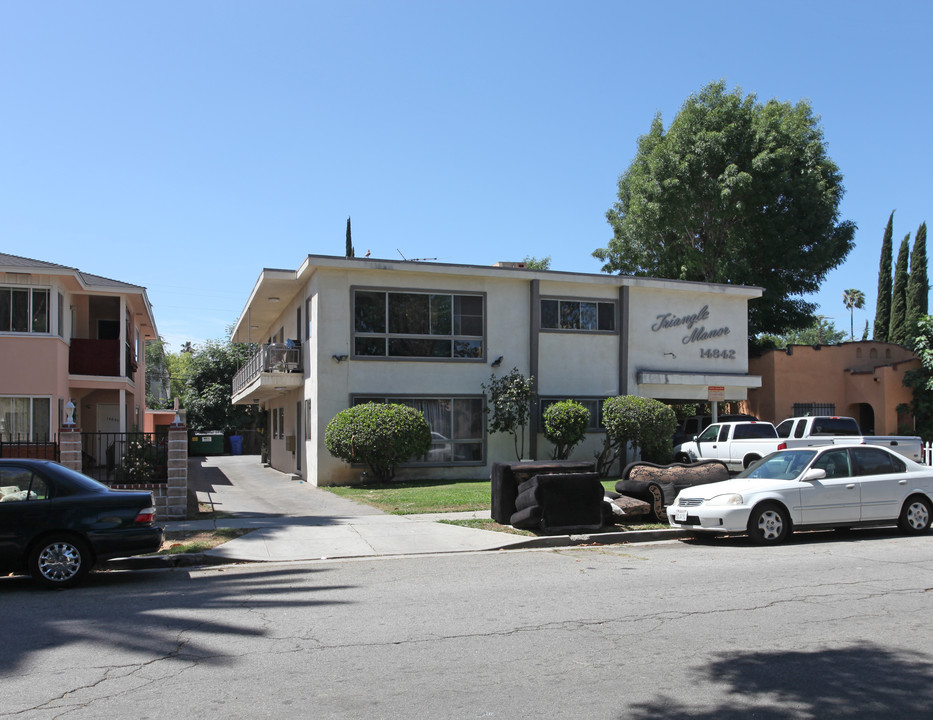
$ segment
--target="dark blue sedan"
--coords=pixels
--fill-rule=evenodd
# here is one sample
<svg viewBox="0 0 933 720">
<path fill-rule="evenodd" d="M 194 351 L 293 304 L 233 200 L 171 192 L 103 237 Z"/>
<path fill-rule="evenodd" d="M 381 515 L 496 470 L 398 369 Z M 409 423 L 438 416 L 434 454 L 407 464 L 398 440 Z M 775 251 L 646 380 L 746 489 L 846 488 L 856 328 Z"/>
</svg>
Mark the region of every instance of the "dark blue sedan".
<svg viewBox="0 0 933 720">
<path fill-rule="evenodd" d="M 51 461 L 23 459 L 0 459 L 0 573 L 29 574 L 38 582 L 48 587 L 68 587 L 78 583 L 99 561 L 158 551 L 163 541 L 163 529 L 155 525 L 155 508 L 151 492 L 113 490 L 84 475 Z"/>
</svg>

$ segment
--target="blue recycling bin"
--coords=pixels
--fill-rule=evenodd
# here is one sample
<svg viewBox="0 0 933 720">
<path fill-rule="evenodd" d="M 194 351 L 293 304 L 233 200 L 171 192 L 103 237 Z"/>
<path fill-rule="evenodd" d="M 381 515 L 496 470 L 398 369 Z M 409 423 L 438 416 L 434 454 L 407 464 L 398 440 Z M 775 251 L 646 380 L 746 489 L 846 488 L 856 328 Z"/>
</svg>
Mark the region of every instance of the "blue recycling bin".
<svg viewBox="0 0 933 720">
<path fill-rule="evenodd" d="M 233 455 L 241 455 L 243 447 L 243 437 L 239 435 L 231 435 L 229 439 L 230 441 L 231 451 Z"/>
</svg>

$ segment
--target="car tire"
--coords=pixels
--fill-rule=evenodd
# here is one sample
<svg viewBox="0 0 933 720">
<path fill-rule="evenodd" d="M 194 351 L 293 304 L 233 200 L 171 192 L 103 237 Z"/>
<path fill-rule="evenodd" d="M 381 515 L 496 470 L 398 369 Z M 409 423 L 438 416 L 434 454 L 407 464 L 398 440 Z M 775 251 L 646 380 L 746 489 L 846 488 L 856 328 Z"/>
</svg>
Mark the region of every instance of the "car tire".
<svg viewBox="0 0 933 720">
<path fill-rule="evenodd" d="M 743 469 L 746 469 L 756 462 L 762 458 L 756 455 L 750 455 L 745 457 L 743 461 Z"/>
<path fill-rule="evenodd" d="M 681 453 L 674 458 L 675 462 L 686 464 L 690 464 L 690 458 L 687 454 Z"/>
<path fill-rule="evenodd" d="M 92 560 L 89 548 L 83 540 L 73 535 L 62 534 L 49 536 L 40 540 L 30 553 L 28 564 L 29 573 L 36 582 L 48 588 L 64 588 L 73 586 L 82 580 L 91 568 Z"/>
<path fill-rule="evenodd" d="M 749 518 L 747 529 L 748 536 L 757 544 L 778 544 L 786 540 L 791 532 L 791 525 L 788 513 L 780 504 L 772 502 L 766 502 L 758 505 L 754 508 Z"/>
<path fill-rule="evenodd" d="M 668 522 L 665 506 L 664 495 L 660 486 L 655 483 L 650 483 L 647 487 L 647 491 L 650 496 L 650 513 L 657 522 Z"/>
<path fill-rule="evenodd" d="M 917 495 L 909 498 L 905 503 L 898 519 L 898 526 L 902 532 L 910 534 L 919 534 L 929 532 L 933 518 L 933 508 L 927 498 Z"/>
</svg>

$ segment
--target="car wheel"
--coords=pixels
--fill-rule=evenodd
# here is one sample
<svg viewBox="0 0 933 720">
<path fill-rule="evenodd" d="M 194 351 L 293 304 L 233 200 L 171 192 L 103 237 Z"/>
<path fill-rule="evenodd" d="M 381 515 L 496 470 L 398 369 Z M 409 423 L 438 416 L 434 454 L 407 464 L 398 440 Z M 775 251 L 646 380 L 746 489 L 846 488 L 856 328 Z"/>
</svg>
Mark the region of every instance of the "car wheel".
<svg viewBox="0 0 933 720">
<path fill-rule="evenodd" d="M 650 497 L 651 513 L 656 521 L 661 522 L 667 522 L 668 519 L 665 510 L 665 505 L 663 491 L 656 483 L 650 483 L 647 488 Z"/>
<path fill-rule="evenodd" d="M 749 537 L 758 544 L 777 544 L 783 542 L 789 535 L 791 531 L 790 519 L 785 509 L 776 503 L 767 502 L 759 505 L 754 508 L 749 519 L 747 529 Z"/>
<path fill-rule="evenodd" d="M 687 455 L 682 453 L 675 456 L 675 462 L 687 464 L 691 463 L 690 462 L 690 457 Z"/>
<path fill-rule="evenodd" d="M 755 455 L 751 455 L 744 458 L 743 464 L 743 468 L 746 469 L 751 465 L 760 460 L 760 457 Z"/>
<path fill-rule="evenodd" d="M 88 547 L 84 541 L 76 537 L 67 535 L 55 535 L 43 539 L 31 551 L 29 561 L 29 571 L 34 580 L 47 587 L 56 588 L 71 587 L 80 581 L 91 568 L 91 555 Z"/>
<path fill-rule="evenodd" d="M 921 496 L 912 496 L 904 505 L 898 520 L 898 526 L 903 532 L 911 534 L 916 534 L 928 532 L 931 527 L 931 520 L 933 520 L 933 509 L 929 500 Z"/>
</svg>

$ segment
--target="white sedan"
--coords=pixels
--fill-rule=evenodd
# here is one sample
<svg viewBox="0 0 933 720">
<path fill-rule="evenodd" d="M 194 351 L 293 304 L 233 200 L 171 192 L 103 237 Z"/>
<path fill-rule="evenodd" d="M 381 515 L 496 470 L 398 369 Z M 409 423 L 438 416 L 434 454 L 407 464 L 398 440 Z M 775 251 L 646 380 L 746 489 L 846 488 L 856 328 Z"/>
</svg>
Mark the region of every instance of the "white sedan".
<svg viewBox="0 0 933 720">
<path fill-rule="evenodd" d="M 731 480 L 685 488 L 667 509 L 670 525 L 676 528 L 711 533 L 746 533 L 757 543 L 772 544 L 784 541 L 794 529 L 810 529 L 888 525 L 896 522 L 902 531 L 913 534 L 929 532 L 933 516 L 933 468 L 921 465 L 881 447 L 863 445 L 835 446 L 783 450 L 770 454 Z"/>
</svg>

